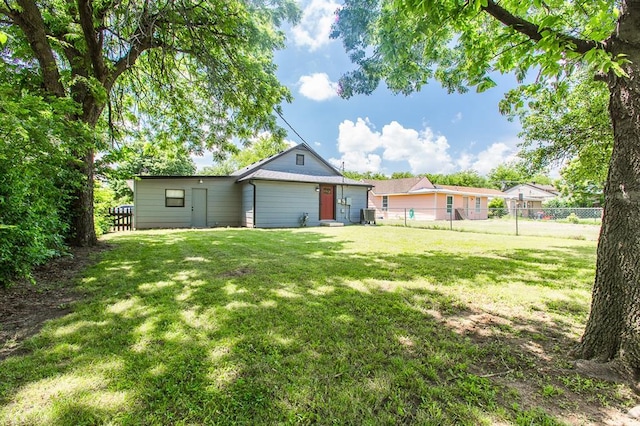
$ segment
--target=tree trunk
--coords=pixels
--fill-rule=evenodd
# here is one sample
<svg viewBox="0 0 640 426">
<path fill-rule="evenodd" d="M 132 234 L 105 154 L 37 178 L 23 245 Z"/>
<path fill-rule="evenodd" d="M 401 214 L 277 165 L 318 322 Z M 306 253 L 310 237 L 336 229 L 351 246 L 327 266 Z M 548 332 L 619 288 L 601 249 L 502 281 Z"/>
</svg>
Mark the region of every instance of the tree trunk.
<svg viewBox="0 0 640 426">
<path fill-rule="evenodd" d="M 86 153 L 79 155 L 79 163 L 78 170 L 83 178 L 79 185 L 72 192 L 72 200 L 70 206 L 70 223 L 69 244 L 78 247 L 94 246 L 97 242 L 97 238 L 94 223 L 94 209 L 93 205 L 94 185 L 94 155 L 92 149 L 88 149 Z"/>
<path fill-rule="evenodd" d="M 576 355 L 580 358 L 603 362 L 616 361 L 633 374 L 632 380 L 637 380 L 640 372 L 640 51 L 619 39 L 612 40 L 612 50 L 614 54 L 625 52 L 632 63 L 625 65 L 626 77 L 611 77 L 609 81 L 610 97 L 609 109 L 614 131 L 614 145 L 605 192 L 604 212 L 597 252 L 596 274 L 590 315 Z M 624 29 L 622 19 L 619 26 L 619 33 Z"/>
<path fill-rule="evenodd" d="M 72 199 L 70 205 L 70 229 L 68 243 L 73 246 L 78 247 L 94 246 L 97 242 L 97 238 L 95 230 L 94 211 L 94 149 L 95 145 L 92 141 L 89 145 L 84 145 L 76 154 L 77 162 L 75 167 L 82 178 L 81 183 L 72 188 L 71 195 Z M 82 106 L 82 114 L 76 117 L 77 120 L 86 123 L 91 129 L 95 128 L 105 104 L 97 101 L 95 96 L 91 93 L 90 88 L 81 80 L 72 86 L 72 96 L 75 101 Z M 85 69 L 81 75 L 89 75 Z"/>
</svg>

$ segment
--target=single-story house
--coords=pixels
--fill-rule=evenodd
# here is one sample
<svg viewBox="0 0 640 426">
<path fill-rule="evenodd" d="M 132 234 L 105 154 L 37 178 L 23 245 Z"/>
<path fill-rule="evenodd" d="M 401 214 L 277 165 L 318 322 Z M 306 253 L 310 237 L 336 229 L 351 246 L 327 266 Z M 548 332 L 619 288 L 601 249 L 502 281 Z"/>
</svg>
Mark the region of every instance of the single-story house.
<svg viewBox="0 0 640 426">
<path fill-rule="evenodd" d="M 303 143 L 241 169 L 227 176 L 137 176 L 134 182 L 134 229 L 165 228 L 203 228 L 223 226 L 261 228 L 269 228 L 347 224 L 360 222 L 361 209 L 367 208 L 367 194 L 371 186 L 345 177 L 335 168 L 307 145 Z"/>
<path fill-rule="evenodd" d="M 526 183 L 514 186 L 504 191 L 507 197 L 510 215 L 514 215 L 516 207 L 523 210 L 518 211 L 523 217 L 534 217 L 536 213 L 542 209 L 543 203 L 556 198 L 560 195 L 558 190 L 554 187 L 550 185 L 544 185 L 533 183 Z"/>
<path fill-rule="evenodd" d="M 409 212 L 409 218 L 419 220 L 438 220 L 461 219 L 480 220 L 488 218 L 488 200 L 496 197 L 505 198 L 505 193 L 494 189 L 432 184 L 427 177 L 414 177 L 409 178 L 382 180 L 366 180 L 366 182 L 374 187 L 369 193 L 369 208 L 376 208 L 376 218 L 394 218 L 404 214 L 405 210 Z"/>
</svg>

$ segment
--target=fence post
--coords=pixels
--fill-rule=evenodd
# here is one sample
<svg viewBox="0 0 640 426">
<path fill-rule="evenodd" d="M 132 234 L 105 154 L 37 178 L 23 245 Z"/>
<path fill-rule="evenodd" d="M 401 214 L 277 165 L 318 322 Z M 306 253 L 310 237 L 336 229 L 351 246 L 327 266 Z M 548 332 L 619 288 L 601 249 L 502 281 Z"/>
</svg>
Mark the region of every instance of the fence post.
<svg viewBox="0 0 640 426">
<path fill-rule="evenodd" d="M 520 235 L 519 234 L 518 223 L 518 206 L 516 203 L 515 210 L 515 216 L 516 232 L 516 236 Z"/>
<path fill-rule="evenodd" d="M 407 210 L 408 209 L 404 208 L 404 226 L 407 227 Z"/>
<path fill-rule="evenodd" d="M 453 205 L 449 213 L 450 225 L 450 230 L 453 230 Z"/>
</svg>

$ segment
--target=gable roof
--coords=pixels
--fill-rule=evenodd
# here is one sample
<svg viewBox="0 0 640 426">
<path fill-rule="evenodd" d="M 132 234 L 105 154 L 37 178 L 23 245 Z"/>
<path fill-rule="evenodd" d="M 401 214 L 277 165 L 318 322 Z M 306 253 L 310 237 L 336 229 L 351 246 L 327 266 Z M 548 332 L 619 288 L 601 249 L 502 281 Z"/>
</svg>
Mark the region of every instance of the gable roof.
<svg viewBox="0 0 640 426">
<path fill-rule="evenodd" d="M 500 197 L 506 196 L 503 192 L 495 189 L 470 187 L 448 185 L 432 184 L 427 177 L 413 177 L 409 178 L 382 180 L 366 180 L 364 181 L 374 186 L 372 191 L 376 196 L 385 195 L 412 195 L 432 193 L 440 193 Z"/>
<path fill-rule="evenodd" d="M 559 192 L 556 188 L 551 185 L 544 185 L 532 183 L 526 183 L 522 184 L 519 184 L 508 189 L 503 192 L 510 194 L 515 194 L 527 188 L 543 192 L 539 197 L 552 198 L 558 196 Z"/>
<path fill-rule="evenodd" d="M 370 187 L 371 185 L 367 183 L 347 178 L 341 175 L 335 175 L 331 176 L 325 175 L 309 175 L 294 173 L 276 171 L 259 169 L 236 180 L 237 182 L 241 182 L 249 180 L 260 180 L 281 181 L 298 182 L 324 184 L 342 184 L 356 186 L 365 186 Z"/>
<path fill-rule="evenodd" d="M 364 182 L 374 186 L 373 192 L 377 195 L 396 194 L 401 194 L 408 193 L 425 189 L 435 189 L 434 185 L 425 177 L 413 177 L 409 178 L 394 179 L 382 180 L 371 180 L 365 179 Z"/>
<path fill-rule="evenodd" d="M 283 156 L 289 152 L 298 149 L 306 150 L 321 162 L 330 168 L 338 177 L 343 175 L 332 165 L 313 150 L 310 146 L 305 143 L 301 143 L 264 159 L 237 170 L 230 174 L 230 176 L 236 176 L 239 181 L 249 174 L 258 170 L 274 160 Z"/>
</svg>

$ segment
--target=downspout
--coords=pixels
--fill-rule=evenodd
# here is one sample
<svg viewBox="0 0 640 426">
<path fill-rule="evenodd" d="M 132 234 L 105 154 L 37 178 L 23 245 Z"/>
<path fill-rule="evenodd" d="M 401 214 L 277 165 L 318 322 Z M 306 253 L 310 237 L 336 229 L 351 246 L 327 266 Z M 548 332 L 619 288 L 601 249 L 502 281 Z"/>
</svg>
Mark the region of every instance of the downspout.
<svg viewBox="0 0 640 426">
<path fill-rule="evenodd" d="M 257 228 L 256 224 L 257 220 L 256 209 L 256 185 L 252 182 L 254 181 L 249 181 L 249 183 L 253 188 L 253 204 L 252 208 L 253 212 L 253 228 Z"/>
</svg>

